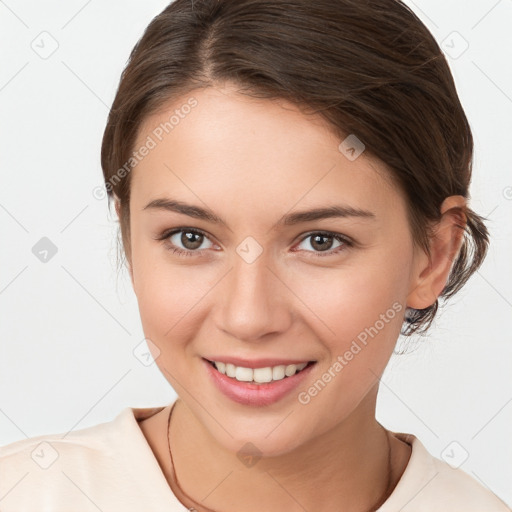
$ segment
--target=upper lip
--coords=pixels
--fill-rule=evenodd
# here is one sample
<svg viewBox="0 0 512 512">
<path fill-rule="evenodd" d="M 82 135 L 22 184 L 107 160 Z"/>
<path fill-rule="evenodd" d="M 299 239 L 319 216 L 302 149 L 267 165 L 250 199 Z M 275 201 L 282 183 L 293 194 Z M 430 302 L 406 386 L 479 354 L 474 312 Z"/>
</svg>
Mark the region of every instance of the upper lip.
<svg viewBox="0 0 512 512">
<path fill-rule="evenodd" d="M 251 360 L 229 356 L 212 356 L 205 359 L 211 362 L 217 361 L 218 362 L 230 363 L 238 367 L 253 368 L 262 368 L 283 365 L 288 366 L 286 365 L 306 363 L 314 360 L 308 359 L 287 359 L 265 358 L 251 359 Z"/>
</svg>

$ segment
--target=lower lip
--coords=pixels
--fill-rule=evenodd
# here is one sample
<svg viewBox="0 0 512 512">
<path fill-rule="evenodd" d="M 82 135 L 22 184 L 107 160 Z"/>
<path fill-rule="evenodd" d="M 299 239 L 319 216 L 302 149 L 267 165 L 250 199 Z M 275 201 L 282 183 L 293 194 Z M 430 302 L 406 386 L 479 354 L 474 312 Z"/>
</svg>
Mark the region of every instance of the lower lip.
<svg viewBox="0 0 512 512">
<path fill-rule="evenodd" d="M 290 377 L 286 377 L 280 380 L 261 384 L 255 384 L 236 380 L 221 373 L 207 360 L 203 359 L 206 370 L 216 387 L 225 395 L 232 400 L 243 405 L 256 406 L 263 406 L 273 404 L 290 393 L 301 384 L 309 374 L 316 363 L 312 364 L 301 371 Z"/>
</svg>

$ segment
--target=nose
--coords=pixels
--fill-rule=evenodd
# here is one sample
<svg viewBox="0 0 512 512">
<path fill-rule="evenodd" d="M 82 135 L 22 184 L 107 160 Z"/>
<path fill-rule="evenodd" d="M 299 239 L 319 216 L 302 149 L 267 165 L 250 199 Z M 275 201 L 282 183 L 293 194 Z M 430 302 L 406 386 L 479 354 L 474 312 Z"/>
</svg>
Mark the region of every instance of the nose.
<svg viewBox="0 0 512 512">
<path fill-rule="evenodd" d="M 272 334 L 277 335 L 286 331 L 290 326 L 292 319 L 293 295 L 276 271 L 264 252 L 255 261 L 249 262 L 237 254 L 235 255 L 233 265 L 217 291 L 218 295 L 216 299 L 217 317 L 217 327 L 228 335 L 242 341 L 255 342 L 269 339 Z"/>
</svg>

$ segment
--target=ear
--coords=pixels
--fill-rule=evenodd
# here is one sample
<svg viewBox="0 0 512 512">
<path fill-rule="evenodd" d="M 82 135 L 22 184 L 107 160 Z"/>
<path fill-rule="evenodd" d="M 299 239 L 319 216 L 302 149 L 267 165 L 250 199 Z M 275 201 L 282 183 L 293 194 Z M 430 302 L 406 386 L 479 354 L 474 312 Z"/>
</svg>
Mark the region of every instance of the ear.
<svg viewBox="0 0 512 512">
<path fill-rule="evenodd" d="M 419 250 L 415 258 L 414 273 L 412 277 L 411 290 L 407 298 L 407 306 L 416 309 L 424 309 L 434 304 L 446 285 L 452 267 L 462 245 L 464 229 L 467 219 L 465 214 L 466 200 L 462 195 L 447 197 L 443 202 L 440 210 L 442 217 L 436 226 L 430 242 L 431 260 L 425 252 Z"/>
<path fill-rule="evenodd" d="M 121 203 L 120 199 L 116 196 L 114 194 L 115 206 L 116 213 L 117 215 L 120 222 L 121 216 Z M 132 288 L 134 285 L 134 281 L 132 267 L 130 261 L 127 259 L 126 263 L 129 273 L 132 284 Z"/>
</svg>

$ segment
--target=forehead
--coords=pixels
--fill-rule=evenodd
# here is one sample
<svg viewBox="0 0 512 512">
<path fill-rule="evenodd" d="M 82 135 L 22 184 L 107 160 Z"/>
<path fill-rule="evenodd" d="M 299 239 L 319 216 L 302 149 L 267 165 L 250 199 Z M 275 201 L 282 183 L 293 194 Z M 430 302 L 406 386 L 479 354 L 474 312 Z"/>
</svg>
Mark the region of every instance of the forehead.
<svg viewBox="0 0 512 512">
<path fill-rule="evenodd" d="M 155 113 L 146 118 L 140 128 L 134 150 L 140 149 L 144 146 L 150 148 L 131 171 L 131 202 L 138 210 L 157 197 L 169 196 L 196 201 L 204 199 L 212 207 L 226 208 L 231 205 L 261 214 L 291 209 L 298 202 L 302 207 L 324 203 L 344 203 L 389 214 L 394 210 L 403 215 L 404 205 L 402 195 L 389 178 L 388 170 L 384 164 L 363 151 L 354 161 L 339 146 L 343 140 L 336 136 L 322 117 L 304 114 L 294 105 L 283 100 L 256 99 L 239 93 L 230 88 L 199 89 L 167 103 Z"/>
</svg>

